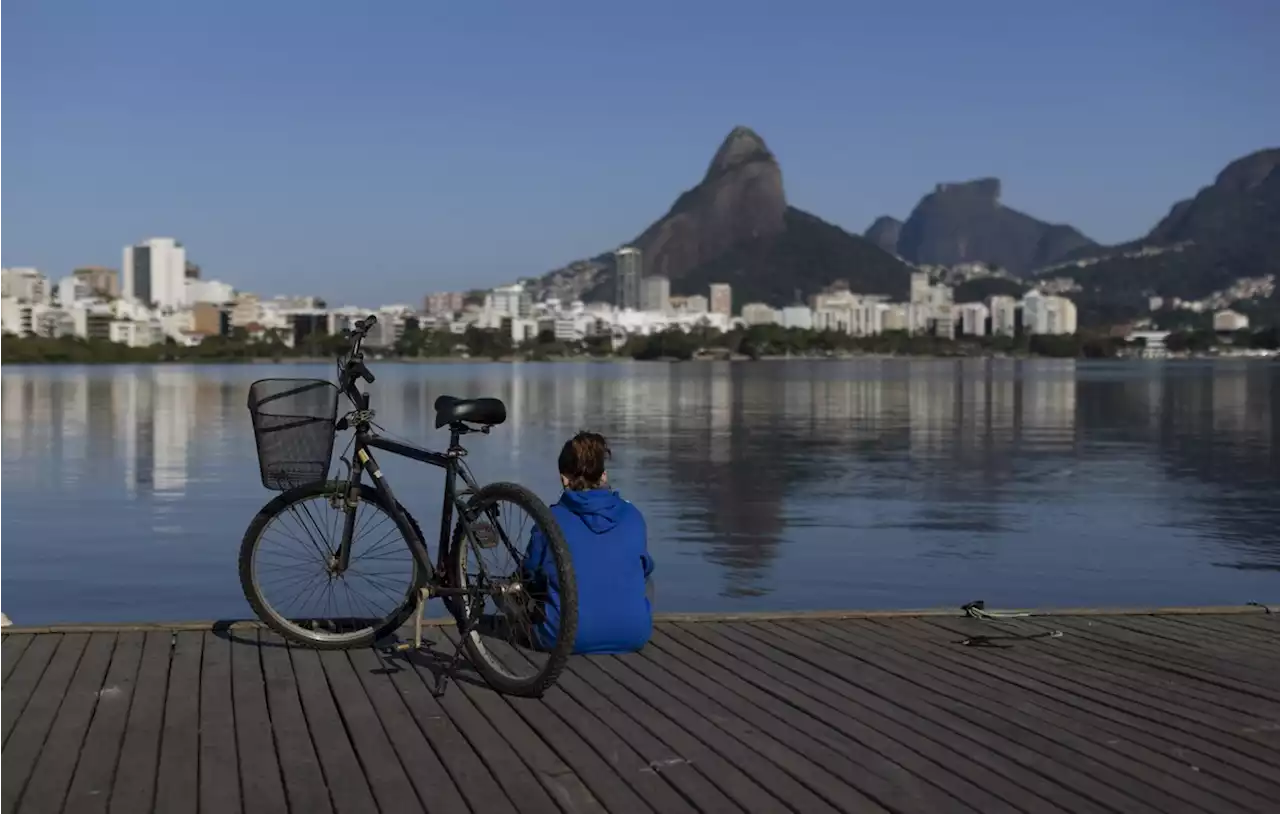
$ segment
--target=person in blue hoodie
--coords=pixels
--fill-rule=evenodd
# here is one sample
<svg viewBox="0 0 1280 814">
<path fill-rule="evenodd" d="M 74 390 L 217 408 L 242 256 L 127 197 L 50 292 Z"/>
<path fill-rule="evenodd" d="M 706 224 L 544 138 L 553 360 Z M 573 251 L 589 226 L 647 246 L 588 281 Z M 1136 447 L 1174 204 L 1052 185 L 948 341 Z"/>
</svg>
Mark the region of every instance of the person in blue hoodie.
<svg viewBox="0 0 1280 814">
<path fill-rule="evenodd" d="M 606 463 L 611 453 L 605 438 L 598 433 L 580 432 L 564 444 L 557 463 L 564 491 L 551 510 L 562 530 L 570 553 L 578 591 L 578 627 L 573 652 L 583 654 L 615 654 L 638 651 L 648 642 L 652 631 L 651 578 L 655 565 L 648 552 L 646 523 L 640 511 L 608 485 Z M 539 583 L 544 600 L 534 632 L 540 646 L 546 647 L 557 638 L 559 614 L 558 570 L 538 567 L 549 554 L 542 534 L 535 528 L 530 540 L 524 565 L 525 578 Z"/>
</svg>

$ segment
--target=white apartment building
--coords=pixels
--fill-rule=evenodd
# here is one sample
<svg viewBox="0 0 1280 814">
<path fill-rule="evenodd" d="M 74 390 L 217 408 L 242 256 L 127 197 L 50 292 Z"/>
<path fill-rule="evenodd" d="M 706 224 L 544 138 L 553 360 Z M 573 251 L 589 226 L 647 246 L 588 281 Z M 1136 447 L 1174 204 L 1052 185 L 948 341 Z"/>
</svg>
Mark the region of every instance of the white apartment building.
<svg viewBox="0 0 1280 814">
<path fill-rule="evenodd" d="M 988 305 L 991 321 L 991 335 L 1011 337 L 1016 336 L 1016 319 L 1018 303 L 1013 297 L 1000 295 L 990 297 Z"/>
<path fill-rule="evenodd" d="M 764 303 L 754 302 L 742 305 L 741 315 L 744 322 L 747 326 L 777 324 L 780 320 L 778 310 Z"/>
<path fill-rule="evenodd" d="M 485 299 L 484 310 L 492 313 L 498 317 L 519 318 L 527 318 L 531 316 L 532 310 L 532 295 L 526 290 L 522 284 L 516 284 L 495 288 L 486 295 Z"/>
<path fill-rule="evenodd" d="M 1216 312 L 1213 317 L 1213 328 L 1215 332 L 1234 332 L 1247 329 L 1251 325 L 1247 316 L 1228 309 Z"/>
<path fill-rule="evenodd" d="M 732 289 L 729 283 L 712 283 L 709 287 L 709 311 L 731 317 L 732 311 Z"/>
<path fill-rule="evenodd" d="M 1024 331 L 1029 334 L 1063 335 L 1077 333 L 1077 310 L 1073 302 L 1063 297 L 1045 295 L 1037 291 L 1032 291 L 1023 297 L 1023 319 Z"/>
<path fill-rule="evenodd" d="M 817 295 L 814 299 L 813 327 L 818 330 L 833 330 L 856 336 L 873 336 L 883 332 L 883 320 L 886 309 L 883 297 L 858 295 L 847 291 L 839 291 L 834 293 Z"/>
<path fill-rule="evenodd" d="M 186 291 L 186 302 L 192 305 L 199 303 L 223 304 L 232 302 L 235 297 L 234 287 L 229 284 L 214 280 L 188 279 L 185 281 Z"/>
<path fill-rule="evenodd" d="M 987 320 L 990 315 L 988 307 L 981 303 L 964 303 L 954 307 L 958 313 L 961 333 L 967 336 L 987 336 Z"/>
<path fill-rule="evenodd" d="M 122 271 L 122 297 L 149 305 L 153 304 L 159 308 L 178 309 L 187 305 L 186 251 L 182 244 L 171 238 L 152 238 L 124 249 Z"/>
<path fill-rule="evenodd" d="M 783 307 L 780 314 L 782 327 L 790 329 L 812 330 L 814 323 L 814 316 L 811 308 L 801 305 Z"/>
<path fill-rule="evenodd" d="M 660 275 L 653 275 L 643 279 L 641 303 L 642 309 L 647 311 L 666 312 L 670 310 L 670 281 L 668 277 Z"/>
<path fill-rule="evenodd" d="M 47 278 L 35 268 L 25 267 L 11 267 L 0 270 L 0 293 L 3 297 L 26 303 L 47 303 L 51 294 Z"/>
</svg>

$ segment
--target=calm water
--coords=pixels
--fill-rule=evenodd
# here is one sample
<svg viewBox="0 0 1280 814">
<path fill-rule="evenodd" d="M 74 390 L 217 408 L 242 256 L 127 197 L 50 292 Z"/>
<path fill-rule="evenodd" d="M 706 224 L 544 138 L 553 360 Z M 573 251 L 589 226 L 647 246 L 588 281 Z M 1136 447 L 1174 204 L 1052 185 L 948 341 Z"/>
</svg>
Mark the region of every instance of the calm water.
<svg viewBox="0 0 1280 814">
<path fill-rule="evenodd" d="M 431 428 L 430 404 L 438 394 L 496 395 L 507 401 L 511 419 L 491 435 L 470 438 L 471 464 L 481 481 L 511 479 L 526 483 L 551 503 L 559 492 L 554 460 L 561 442 L 580 427 L 606 432 L 616 450 L 610 479 L 647 514 L 662 611 L 954 606 L 981 597 L 991 606 L 1190 604 L 1280 600 L 1280 365 L 1261 362 L 1103 363 L 921 360 L 734 364 L 375 365 L 374 405 L 380 422 L 399 436 L 438 446 L 443 435 Z M 330 376 L 330 366 L 7 368 L 3 369 L 3 609 L 17 623 L 246 617 L 235 565 L 241 534 L 269 494 L 260 485 L 245 398 L 249 382 L 263 376 Z M 382 456 L 383 469 L 425 529 L 436 528 L 440 471 Z"/>
</svg>

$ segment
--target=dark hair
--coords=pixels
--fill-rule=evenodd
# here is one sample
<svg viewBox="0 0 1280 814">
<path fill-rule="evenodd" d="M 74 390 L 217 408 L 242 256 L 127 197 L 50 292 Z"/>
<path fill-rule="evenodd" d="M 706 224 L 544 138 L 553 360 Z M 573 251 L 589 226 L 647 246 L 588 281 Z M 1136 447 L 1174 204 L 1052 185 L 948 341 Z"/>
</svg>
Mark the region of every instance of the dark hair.
<svg viewBox="0 0 1280 814">
<path fill-rule="evenodd" d="M 559 472 L 568 480 L 567 490 L 580 491 L 598 488 L 604 475 L 607 460 L 612 456 L 607 441 L 601 434 L 585 431 L 581 431 L 564 444 L 558 459 Z"/>
</svg>

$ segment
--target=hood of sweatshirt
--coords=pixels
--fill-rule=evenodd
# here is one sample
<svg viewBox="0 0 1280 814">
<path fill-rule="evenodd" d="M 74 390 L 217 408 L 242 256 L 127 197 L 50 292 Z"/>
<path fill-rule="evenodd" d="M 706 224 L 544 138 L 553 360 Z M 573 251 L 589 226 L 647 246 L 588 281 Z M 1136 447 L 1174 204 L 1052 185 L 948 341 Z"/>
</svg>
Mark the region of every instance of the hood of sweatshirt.
<svg viewBox="0 0 1280 814">
<path fill-rule="evenodd" d="M 590 530 L 598 534 L 608 532 L 618 525 L 628 505 L 617 492 L 611 489 L 599 489 L 579 491 L 564 490 L 558 503 L 578 516 Z"/>
</svg>

